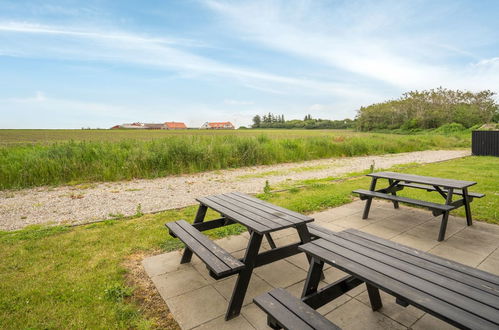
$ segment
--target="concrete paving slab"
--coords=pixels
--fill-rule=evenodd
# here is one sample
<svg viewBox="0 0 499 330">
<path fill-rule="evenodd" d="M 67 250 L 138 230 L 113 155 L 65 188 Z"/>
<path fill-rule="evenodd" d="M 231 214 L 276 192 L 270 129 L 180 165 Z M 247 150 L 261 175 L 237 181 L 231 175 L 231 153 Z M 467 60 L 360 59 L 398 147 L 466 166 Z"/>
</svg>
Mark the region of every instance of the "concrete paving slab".
<svg viewBox="0 0 499 330">
<path fill-rule="evenodd" d="M 457 329 L 457 328 L 433 316 L 429 314 L 426 314 L 414 324 L 412 325 L 411 329 L 416 330 L 428 330 L 432 329 L 445 330 Z"/>
<path fill-rule="evenodd" d="M 254 330 L 254 327 L 243 317 L 238 317 L 228 321 L 225 321 L 224 315 L 213 320 L 203 324 L 193 329 L 200 330 L 231 330 L 235 329 L 240 330 Z"/>
<path fill-rule="evenodd" d="M 371 225 L 383 219 L 380 218 L 376 219 L 371 219 L 371 218 L 364 220 L 361 217 L 361 215 L 354 215 L 350 216 L 344 217 L 334 221 L 330 222 L 331 224 L 344 228 L 349 228 L 360 229 L 369 225 Z"/>
<path fill-rule="evenodd" d="M 434 238 L 418 237 L 412 235 L 406 232 L 392 238 L 391 240 L 398 243 L 408 246 L 412 248 L 417 249 L 424 251 L 428 251 L 440 243 Z"/>
<path fill-rule="evenodd" d="M 227 307 L 227 301 L 219 292 L 209 285 L 189 292 L 166 300 L 167 305 L 182 329 L 191 329 L 195 327 L 224 315 Z"/>
<path fill-rule="evenodd" d="M 489 255 L 477 268 L 494 274 L 499 276 L 499 248 L 498 248 Z"/>
<path fill-rule="evenodd" d="M 383 330 L 394 329 L 406 329 L 403 325 L 387 317 L 381 313 L 372 311 L 370 307 L 368 307 L 356 299 L 352 299 L 347 302 L 326 315 L 327 318 L 341 328 L 346 330 L 349 329 Z"/>
<path fill-rule="evenodd" d="M 258 330 L 268 330 L 269 328 L 267 324 L 267 314 L 264 312 L 257 306 L 253 303 L 252 303 L 248 305 L 247 305 L 242 308 L 241 313 L 243 317 L 247 319 L 254 328 Z"/>
<path fill-rule="evenodd" d="M 394 237 L 402 233 L 404 231 L 396 228 L 392 228 L 391 224 L 390 223 L 386 223 L 386 221 L 383 221 L 383 224 L 377 223 L 364 227 L 361 228 L 362 231 L 368 233 L 385 239 L 389 239 Z"/>
<path fill-rule="evenodd" d="M 324 315 L 330 312 L 336 308 L 342 305 L 351 299 L 351 297 L 345 294 L 316 310 L 323 315 Z M 300 298 L 302 293 L 305 281 L 303 281 L 290 286 L 285 288 L 289 293 L 298 298 Z M 321 281 L 319 285 L 319 289 L 327 285 L 326 282 Z"/>
<path fill-rule="evenodd" d="M 216 243 L 225 250 L 230 253 L 246 249 L 247 246 L 249 241 L 246 237 L 239 235 L 234 235 L 236 236 L 231 236 L 220 239 L 218 239 Z"/>
<path fill-rule="evenodd" d="M 162 254 L 150 257 L 143 260 L 142 264 L 147 274 L 151 277 L 166 273 L 188 268 L 192 266 L 185 264 L 180 264 L 180 260 L 182 255 L 182 251 L 173 251 L 171 252 Z"/>
<path fill-rule="evenodd" d="M 329 284 L 348 276 L 348 274 L 334 267 L 331 267 L 324 270 L 324 281 Z"/>
<path fill-rule="evenodd" d="M 409 327 L 422 317 L 426 313 L 413 306 L 403 307 L 397 304 L 394 297 L 382 291 L 380 291 L 383 307 L 377 312 L 379 312 L 403 325 Z M 370 302 L 367 291 L 365 291 L 354 298 L 358 300 L 364 304 L 368 307 L 371 307 Z"/>
<path fill-rule="evenodd" d="M 484 257 L 484 258 L 491 254 L 495 250 L 497 249 L 497 242 L 492 242 L 488 241 L 485 237 L 483 239 L 463 238 L 457 234 L 443 241 L 440 245 L 443 245 L 465 251 L 474 253 Z"/>
<path fill-rule="evenodd" d="M 194 267 L 190 266 L 191 267 L 155 276 L 151 278 L 162 298 L 166 300 L 167 299 L 199 288 L 208 285 L 209 283 Z"/>
<path fill-rule="evenodd" d="M 318 220 L 326 222 L 331 222 L 344 217 L 349 216 L 356 215 L 360 215 L 363 210 L 363 206 L 358 207 L 341 207 L 333 208 L 320 212 L 316 213 L 315 212 L 313 216 L 316 221 Z"/>
<path fill-rule="evenodd" d="M 244 305 L 251 303 L 254 297 L 256 297 L 273 289 L 273 287 L 259 277 L 253 272 L 247 291 L 243 304 Z M 237 277 L 233 276 L 233 277 L 226 279 L 220 280 L 212 286 L 225 297 L 229 302 L 236 282 Z"/>
<path fill-rule="evenodd" d="M 302 269 L 285 260 L 280 260 L 275 262 L 255 269 L 254 272 L 261 278 L 274 287 L 286 287 L 296 283 L 305 279 L 307 273 Z M 283 276 L 284 273 L 287 276 Z"/>
<path fill-rule="evenodd" d="M 469 251 L 460 249 L 447 245 L 443 244 L 439 244 L 427 252 L 435 255 L 472 267 L 477 267 L 485 258 L 485 256 Z"/>
</svg>

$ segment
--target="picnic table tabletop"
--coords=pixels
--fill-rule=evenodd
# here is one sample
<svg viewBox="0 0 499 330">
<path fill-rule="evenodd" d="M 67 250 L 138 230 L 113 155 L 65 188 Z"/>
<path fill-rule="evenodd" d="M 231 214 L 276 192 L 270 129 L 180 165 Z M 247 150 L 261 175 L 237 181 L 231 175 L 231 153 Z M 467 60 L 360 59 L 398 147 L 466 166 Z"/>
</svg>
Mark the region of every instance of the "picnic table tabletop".
<svg viewBox="0 0 499 330">
<path fill-rule="evenodd" d="M 223 216 L 245 226 L 251 230 L 261 234 L 265 234 L 275 231 L 298 226 L 315 220 L 310 217 L 269 203 L 242 193 L 236 192 L 210 196 L 196 199 L 198 202 L 218 212 Z"/>
<path fill-rule="evenodd" d="M 313 257 L 348 273 L 359 279 L 396 297 L 399 302 L 412 305 L 460 328 L 499 329 L 499 277 L 489 273 L 473 268 L 421 251 L 356 230 L 348 229 L 330 236 L 313 241 L 301 246 L 300 249 Z"/>
<path fill-rule="evenodd" d="M 391 172 L 387 171 L 385 172 L 381 172 L 366 174 L 369 176 L 376 178 L 383 178 L 414 183 L 418 183 L 430 185 L 434 185 L 446 188 L 463 189 L 472 186 L 476 184 L 476 182 L 450 179 L 410 174 Z"/>
</svg>

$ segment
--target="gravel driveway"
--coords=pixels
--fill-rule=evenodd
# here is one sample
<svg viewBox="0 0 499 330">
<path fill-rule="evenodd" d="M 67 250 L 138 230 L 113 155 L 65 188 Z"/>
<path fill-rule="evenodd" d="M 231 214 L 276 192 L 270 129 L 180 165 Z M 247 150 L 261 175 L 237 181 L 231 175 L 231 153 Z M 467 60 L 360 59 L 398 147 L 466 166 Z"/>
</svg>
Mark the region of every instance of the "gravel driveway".
<svg viewBox="0 0 499 330">
<path fill-rule="evenodd" d="M 136 213 L 139 203 L 144 213 L 176 208 L 195 204 L 195 198 L 207 195 L 235 191 L 250 193 L 261 192 L 267 179 L 271 185 L 287 180 L 300 180 L 335 176 L 367 169 L 374 163 L 376 168 L 387 168 L 397 164 L 416 163 L 428 163 L 466 156 L 471 153 L 467 150 L 442 150 L 438 151 L 426 151 L 374 156 L 324 159 L 304 162 L 242 168 L 229 170 L 215 171 L 189 175 L 173 176 L 148 180 L 138 180 L 119 182 L 88 184 L 77 186 L 45 187 L 15 191 L 0 191 L 0 229 L 5 230 L 19 229 L 27 225 L 45 223 L 82 223 L 111 218 L 117 215 L 132 215 Z"/>
</svg>

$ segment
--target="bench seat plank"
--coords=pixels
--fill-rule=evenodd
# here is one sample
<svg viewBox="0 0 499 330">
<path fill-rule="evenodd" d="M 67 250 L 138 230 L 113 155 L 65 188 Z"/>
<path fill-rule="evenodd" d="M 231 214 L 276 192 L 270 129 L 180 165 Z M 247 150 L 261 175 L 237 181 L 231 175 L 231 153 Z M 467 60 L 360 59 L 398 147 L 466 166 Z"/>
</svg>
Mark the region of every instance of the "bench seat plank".
<svg viewBox="0 0 499 330">
<path fill-rule="evenodd" d="M 361 189 L 353 190 L 353 193 L 356 193 L 362 196 L 366 196 L 379 198 L 416 205 L 428 208 L 434 210 L 439 210 L 445 212 L 451 211 L 457 207 L 453 205 L 448 205 L 419 200 L 401 196 L 387 194 L 379 192 Z"/>
<path fill-rule="evenodd" d="M 244 268 L 245 265 L 239 260 L 231 255 L 225 250 L 213 242 L 195 228 L 185 220 L 181 220 L 174 222 L 170 222 L 165 224 L 171 232 L 183 242 L 185 243 L 187 247 L 203 261 L 209 269 L 219 277 L 223 277 L 235 273 Z"/>
<path fill-rule="evenodd" d="M 273 318 L 279 325 L 286 329 L 309 330 L 317 329 L 318 330 L 325 329 L 331 330 L 340 329 L 335 325 L 309 306 L 283 289 L 278 288 L 255 298 L 253 302 Z"/>
<path fill-rule="evenodd" d="M 397 186 L 401 186 L 413 188 L 426 190 L 431 191 L 438 191 L 433 187 L 434 186 L 411 183 L 402 183 L 402 182 L 397 184 Z M 468 192 L 468 196 L 475 198 L 482 198 L 486 195 L 482 193 Z M 462 197 L 463 193 L 462 190 L 456 188 L 453 192 L 454 195 L 461 195 Z M 447 191 L 449 190 L 443 189 L 441 190 L 445 193 L 449 192 Z"/>
<path fill-rule="evenodd" d="M 330 250 L 331 246 L 327 247 L 321 246 L 318 243 L 327 241 L 323 239 L 319 239 L 306 244 L 300 247 L 303 251 L 324 261 L 362 280 L 375 286 L 392 295 L 444 320 L 449 323 L 459 327 L 487 329 L 496 329 L 499 324 L 467 310 L 465 305 L 459 302 L 457 306 L 434 296 L 431 292 L 426 292 L 425 287 L 411 286 L 403 281 L 405 276 L 390 274 L 393 276 L 386 275 L 384 268 L 379 269 L 380 263 L 375 260 L 363 258 L 361 254 L 355 252 L 341 247 Z M 496 315 L 486 315 L 494 319 Z"/>
</svg>

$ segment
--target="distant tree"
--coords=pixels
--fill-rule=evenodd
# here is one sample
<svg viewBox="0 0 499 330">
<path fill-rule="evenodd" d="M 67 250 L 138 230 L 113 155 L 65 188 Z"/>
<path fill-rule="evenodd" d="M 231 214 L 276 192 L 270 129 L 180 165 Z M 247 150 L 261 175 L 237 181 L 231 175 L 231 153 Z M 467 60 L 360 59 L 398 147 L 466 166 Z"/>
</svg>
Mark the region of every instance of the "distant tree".
<svg viewBox="0 0 499 330">
<path fill-rule="evenodd" d="M 441 88 L 421 91 L 413 91 L 403 94 L 401 98 L 371 105 L 366 107 L 361 107 L 358 111 L 356 119 L 358 128 L 365 131 L 379 129 L 424 129 L 435 128 L 454 122 L 462 125 L 466 128 L 491 121 L 498 110 L 498 106 L 493 97 L 496 93 L 486 90 L 475 93 L 469 91 L 451 90 Z"/>
<path fill-rule="evenodd" d="M 255 128 L 259 128 L 261 124 L 261 120 L 262 121 L 260 116 L 258 115 L 257 115 L 253 117 L 253 123 L 252 127 Z"/>
<path fill-rule="evenodd" d="M 295 128 L 316 129 L 348 129 L 354 127 L 355 121 L 350 119 L 338 120 L 316 119 L 312 119 L 312 115 L 308 114 L 304 117 L 304 120 L 292 120 L 286 121 L 284 115 L 277 115 L 270 113 L 261 116 L 257 115 L 253 117 L 253 123 L 252 128 L 282 128 L 291 129 Z"/>
</svg>

